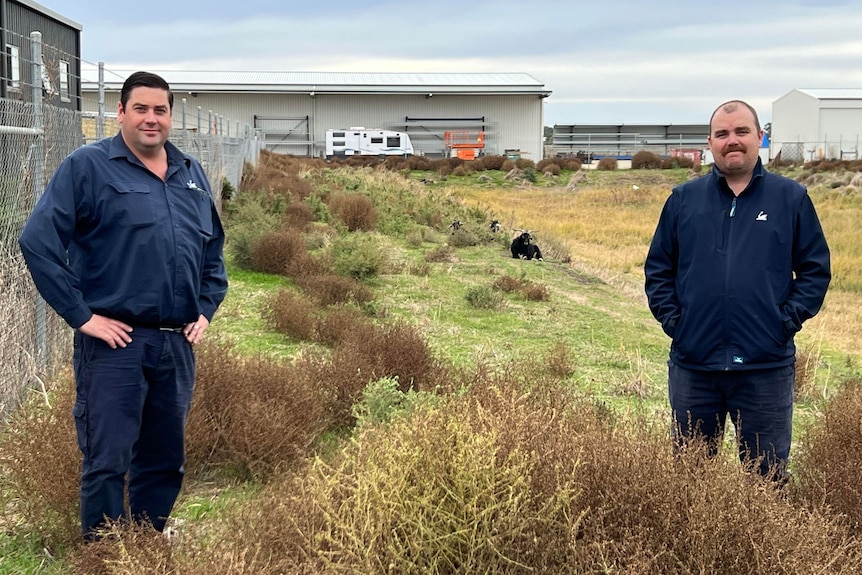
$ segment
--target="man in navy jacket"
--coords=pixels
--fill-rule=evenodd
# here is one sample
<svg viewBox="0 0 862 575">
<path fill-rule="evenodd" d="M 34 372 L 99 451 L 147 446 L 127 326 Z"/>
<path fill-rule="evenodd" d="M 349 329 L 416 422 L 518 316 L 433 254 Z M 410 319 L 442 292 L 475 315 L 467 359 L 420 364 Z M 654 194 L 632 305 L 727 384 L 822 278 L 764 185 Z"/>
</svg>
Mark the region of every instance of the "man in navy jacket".
<svg viewBox="0 0 862 575">
<path fill-rule="evenodd" d="M 83 460 L 81 474 L 81 520 L 85 538 L 97 538 L 106 521 L 125 518 L 124 491 L 127 482 L 131 518 L 149 521 L 161 532 L 179 492 L 184 474 L 184 433 L 194 385 L 195 361 L 192 347 L 200 341 L 228 288 L 222 250 L 225 237 L 202 166 L 169 142 L 173 96 L 165 79 L 147 72 L 135 72 L 123 84 L 118 105 L 119 134 L 75 150 L 60 165 L 26 223 L 18 241 L 37 288 L 48 303 L 74 330 L 74 365 L 77 393 L 73 414 Z"/>
<path fill-rule="evenodd" d="M 674 188 L 663 209 L 645 264 L 645 288 L 652 313 L 672 340 L 669 362 L 669 398 L 675 421 L 676 442 L 693 435 L 709 438 L 713 454 L 718 450 L 728 414 L 736 428 L 740 459 L 759 459 L 759 473 L 783 481 L 791 443 L 795 357 L 794 334 L 820 310 L 831 278 L 829 250 L 816 212 L 805 188 L 793 180 L 765 171 L 758 153 L 763 134 L 754 108 L 736 99 L 718 106 L 710 121 L 709 147 L 715 159 L 711 173 Z"/>
</svg>

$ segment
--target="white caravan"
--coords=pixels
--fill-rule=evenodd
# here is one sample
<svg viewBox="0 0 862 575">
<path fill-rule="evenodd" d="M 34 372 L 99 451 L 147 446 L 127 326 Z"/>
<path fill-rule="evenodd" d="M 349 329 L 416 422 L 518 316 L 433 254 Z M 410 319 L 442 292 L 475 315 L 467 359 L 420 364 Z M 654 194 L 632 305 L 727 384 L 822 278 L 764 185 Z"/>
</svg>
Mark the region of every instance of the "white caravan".
<svg viewBox="0 0 862 575">
<path fill-rule="evenodd" d="M 414 149 L 407 133 L 376 129 L 368 129 L 361 127 L 353 127 L 348 129 L 330 129 L 326 131 L 325 154 L 326 158 L 352 156 L 385 156 L 398 155 L 406 157 L 413 155 Z"/>
</svg>

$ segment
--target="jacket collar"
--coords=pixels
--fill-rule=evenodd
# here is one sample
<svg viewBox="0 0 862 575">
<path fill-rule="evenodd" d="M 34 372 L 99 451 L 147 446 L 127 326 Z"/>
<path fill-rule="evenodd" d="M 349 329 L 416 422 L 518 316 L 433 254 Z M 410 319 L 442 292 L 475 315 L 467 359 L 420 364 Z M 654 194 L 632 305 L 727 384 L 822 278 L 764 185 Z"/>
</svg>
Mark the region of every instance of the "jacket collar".
<svg viewBox="0 0 862 575">
<path fill-rule="evenodd" d="M 747 192 L 751 189 L 762 179 L 766 172 L 765 168 L 763 166 L 761 158 L 758 157 L 756 164 L 753 170 L 751 178 L 746 187 L 740 195 Z M 720 172 L 716 165 L 713 162 L 712 171 L 712 175 L 713 179 L 720 188 L 724 190 L 731 191 L 726 181 L 726 176 Z"/>
</svg>

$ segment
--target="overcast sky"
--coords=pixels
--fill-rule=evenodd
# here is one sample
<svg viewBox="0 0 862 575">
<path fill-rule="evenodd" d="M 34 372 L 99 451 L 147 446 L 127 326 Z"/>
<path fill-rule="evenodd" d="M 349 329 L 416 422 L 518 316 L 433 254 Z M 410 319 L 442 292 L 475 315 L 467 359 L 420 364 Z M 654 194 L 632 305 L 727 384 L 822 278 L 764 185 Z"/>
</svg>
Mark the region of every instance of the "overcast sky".
<svg viewBox="0 0 862 575">
<path fill-rule="evenodd" d="M 297 1 L 277 0 L 148 0 L 140 4 L 111 0 L 36 0 L 43 5 L 83 25 L 82 54 L 85 66 L 104 62 L 107 75 L 111 69 L 375 72 L 517 72 L 530 74 L 553 92 L 545 103 L 545 124 L 706 123 L 714 107 L 730 98 L 744 98 L 757 108 L 764 123 L 771 119 L 772 102 L 796 88 L 862 88 L 862 0 L 727 0 L 723 2 L 680 1 L 562 0 Z"/>
</svg>

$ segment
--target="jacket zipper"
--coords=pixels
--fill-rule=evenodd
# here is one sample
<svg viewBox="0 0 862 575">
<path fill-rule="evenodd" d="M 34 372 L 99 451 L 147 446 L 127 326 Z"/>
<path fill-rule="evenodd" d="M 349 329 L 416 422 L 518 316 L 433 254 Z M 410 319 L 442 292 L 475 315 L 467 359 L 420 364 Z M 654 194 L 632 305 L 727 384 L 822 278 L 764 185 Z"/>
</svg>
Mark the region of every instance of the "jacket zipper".
<svg viewBox="0 0 862 575">
<path fill-rule="evenodd" d="M 727 247 L 727 257 L 725 267 L 725 326 L 725 372 L 730 369 L 731 360 L 729 352 L 731 338 L 729 336 L 727 332 L 728 312 L 727 292 L 729 283 L 730 263 L 729 259 L 731 251 L 730 246 L 732 231 L 732 226 L 728 230 Z M 733 218 L 735 214 L 737 203 L 737 198 L 733 197 L 731 207 L 729 213 L 729 218 Z"/>
</svg>

